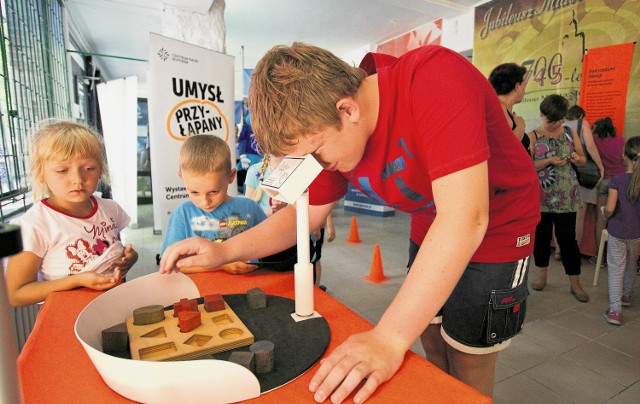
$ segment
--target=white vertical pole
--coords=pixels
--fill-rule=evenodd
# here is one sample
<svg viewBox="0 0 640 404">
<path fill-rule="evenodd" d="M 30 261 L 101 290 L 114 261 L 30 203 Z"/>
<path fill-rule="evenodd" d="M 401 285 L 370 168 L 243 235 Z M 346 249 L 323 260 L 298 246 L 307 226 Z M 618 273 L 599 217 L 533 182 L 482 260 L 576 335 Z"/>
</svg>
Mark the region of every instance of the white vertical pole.
<svg viewBox="0 0 640 404">
<path fill-rule="evenodd" d="M 296 200 L 297 240 L 297 249 L 298 263 L 294 266 L 295 306 L 295 312 L 297 316 L 304 317 L 312 315 L 314 311 L 314 307 L 313 288 L 314 284 L 313 279 L 313 266 L 310 261 L 310 250 L 309 239 L 310 235 L 309 228 L 309 202 L 308 191 L 306 191 Z"/>
</svg>

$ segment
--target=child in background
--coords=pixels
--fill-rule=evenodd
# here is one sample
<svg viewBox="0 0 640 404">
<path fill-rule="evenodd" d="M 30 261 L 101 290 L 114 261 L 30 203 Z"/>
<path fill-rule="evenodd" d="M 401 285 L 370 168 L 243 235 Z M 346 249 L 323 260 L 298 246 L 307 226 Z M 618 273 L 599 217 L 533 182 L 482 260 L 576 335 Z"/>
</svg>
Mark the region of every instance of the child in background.
<svg viewBox="0 0 640 404">
<path fill-rule="evenodd" d="M 181 148 L 179 158 L 180 167 L 178 174 L 183 182 L 190 198 L 178 206 L 170 215 L 161 255 L 170 244 L 195 236 L 215 241 L 223 241 L 252 227 L 266 219 L 266 215 L 256 202 L 247 198 L 228 196 L 227 191 L 229 184 L 233 183 L 236 173 L 231 165 L 230 150 L 226 142 L 217 136 L 207 135 L 196 135 L 186 139 Z M 241 262 L 234 262 L 217 268 L 233 274 L 245 273 L 255 270 L 256 266 Z M 183 269 L 185 273 L 208 271 L 209 268 L 196 267 Z"/>
<path fill-rule="evenodd" d="M 633 137 L 628 139 L 624 147 L 623 158 L 626 168 L 626 172 L 611 179 L 609 184 L 608 197 L 604 210 L 604 216 L 608 219 L 607 228 L 609 233 L 607 250 L 609 301 L 609 308 L 604 315 L 607 322 L 616 325 L 622 325 L 621 306 L 630 306 L 633 286 L 635 280 L 640 249 L 640 137 Z"/>
<path fill-rule="evenodd" d="M 22 216 L 13 222 L 21 226 L 24 250 L 9 259 L 6 274 L 9 302 L 16 307 L 42 302 L 52 292 L 84 287 L 96 290 L 107 290 L 119 284 L 138 257 L 130 244 L 124 247 L 120 241 L 120 232 L 128 225 L 130 218 L 116 202 L 93 196 L 100 180 L 108 181 L 108 171 L 102 139 L 86 126 L 72 122 L 56 121 L 45 126 L 35 134 L 30 154 L 30 170 L 34 199 L 38 201 Z"/>
</svg>

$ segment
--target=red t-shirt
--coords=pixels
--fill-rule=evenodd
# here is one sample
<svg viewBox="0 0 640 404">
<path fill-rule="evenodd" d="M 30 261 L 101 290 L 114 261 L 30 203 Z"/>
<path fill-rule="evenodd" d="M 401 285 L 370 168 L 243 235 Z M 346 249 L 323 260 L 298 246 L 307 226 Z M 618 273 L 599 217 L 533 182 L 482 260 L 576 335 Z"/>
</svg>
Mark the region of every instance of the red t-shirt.
<svg viewBox="0 0 640 404">
<path fill-rule="evenodd" d="M 369 53 L 360 64 L 370 75 L 377 72 L 380 100 L 377 126 L 368 141 L 363 158 L 350 173 L 323 172 L 310 188 L 311 204 L 330 203 L 345 194 L 348 180 L 362 192 L 377 201 L 412 214 L 414 220 L 422 220 L 422 226 L 413 226 L 412 240 L 421 243 L 437 213 L 430 184 L 434 180 L 488 160 L 490 211 L 489 227 L 482 243 L 472 258 L 476 262 L 506 262 L 521 259 L 532 254 L 534 231 L 539 219 L 539 195 L 537 175 L 530 159 L 508 125 L 494 90 L 482 74 L 461 55 L 440 46 L 426 46 L 409 52 L 399 58 Z"/>
</svg>

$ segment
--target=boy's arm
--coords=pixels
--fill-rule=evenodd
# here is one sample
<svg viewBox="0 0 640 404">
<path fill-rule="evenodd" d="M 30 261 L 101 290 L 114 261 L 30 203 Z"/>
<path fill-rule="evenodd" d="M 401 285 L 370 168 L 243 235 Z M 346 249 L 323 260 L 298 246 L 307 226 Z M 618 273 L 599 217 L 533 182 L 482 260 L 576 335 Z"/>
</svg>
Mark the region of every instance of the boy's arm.
<svg viewBox="0 0 640 404">
<path fill-rule="evenodd" d="M 475 166 L 459 171 L 433 181 L 433 193 L 438 213 L 424 240 L 415 261 L 400 290 L 374 329 L 368 332 L 354 335 L 349 338 L 326 358 L 312 379 L 309 387 L 315 394 L 314 399 L 319 402 L 330 397 L 335 404 L 341 402 L 366 378 L 364 385 L 355 395 L 354 402 L 361 402 L 370 397 L 380 384 L 390 379 L 401 365 L 406 352 L 425 329 L 445 302 L 457 283 L 474 253 L 482 241 L 488 225 L 488 178 L 487 163 L 483 162 Z"/>
<path fill-rule="evenodd" d="M 175 272 L 184 267 L 196 267 L 215 268 L 227 263 L 239 261 L 246 261 L 254 258 L 267 256 L 284 250 L 296 244 L 296 207 L 288 206 L 257 225 L 221 243 L 214 243 L 202 238 L 194 237 L 174 243 L 164 251 L 158 272 L 165 273 Z M 322 225 L 335 203 L 335 202 L 326 205 L 309 207 L 310 231 Z"/>
</svg>

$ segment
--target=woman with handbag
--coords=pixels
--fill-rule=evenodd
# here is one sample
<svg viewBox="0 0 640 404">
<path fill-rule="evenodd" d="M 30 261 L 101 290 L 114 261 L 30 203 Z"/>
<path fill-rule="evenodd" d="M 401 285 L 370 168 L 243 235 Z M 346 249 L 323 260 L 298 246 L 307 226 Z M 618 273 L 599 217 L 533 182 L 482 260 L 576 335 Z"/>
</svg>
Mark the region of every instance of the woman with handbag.
<svg viewBox="0 0 640 404">
<path fill-rule="evenodd" d="M 580 286 L 581 258 L 575 235 L 576 213 L 581 204 L 578 189 L 577 175 L 572 165 L 583 166 L 586 161 L 578 135 L 570 128 L 564 125 L 569 102 L 564 97 L 554 94 L 544 98 L 540 105 L 540 116 L 543 122 L 540 126 L 528 134 L 533 145 L 532 157 L 544 194 L 544 199 L 540 203 L 541 220 L 537 226 L 534 244 L 534 262 L 539 269 L 538 278 L 530 284 L 534 290 L 542 291 L 546 285 L 550 254 L 552 233 L 555 225 L 555 233 L 558 244 L 562 250 L 562 261 L 565 272 L 569 277 L 571 293 L 581 302 L 589 302 L 589 296 Z"/>
<path fill-rule="evenodd" d="M 595 230 L 596 246 L 599 246 L 602 232 L 605 227 L 605 220 L 602 208 L 606 203 L 608 195 L 608 189 L 611 178 L 625 173 L 626 169 L 622 158 L 625 140 L 622 136 L 618 136 L 612 120 L 609 116 L 595 121 L 592 130 L 595 143 L 601 158 L 604 169 L 604 177 L 597 187 L 597 216 Z M 590 261 L 594 266 L 595 262 Z"/>
<path fill-rule="evenodd" d="M 597 185 L 603 178 L 605 171 L 597 148 L 594 141 L 592 132 L 588 121 L 584 119 L 585 113 L 584 109 L 578 105 L 574 105 L 567 110 L 567 121 L 564 125 L 569 127 L 578 133 L 583 149 L 587 158 L 587 164 L 583 167 L 588 168 L 589 174 L 595 179 L 590 183 L 585 182 L 580 180 L 580 174 L 581 168 L 578 168 L 578 178 L 580 185 L 579 190 L 582 206 L 578 209 L 576 219 L 576 239 L 579 247 L 581 245 L 584 227 L 584 220 L 588 205 L 592 205 L 596 210 L 597 202 Z"/>
</svg>

